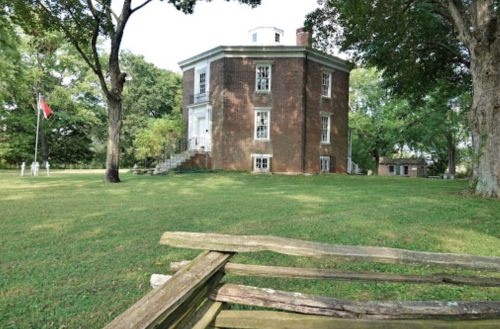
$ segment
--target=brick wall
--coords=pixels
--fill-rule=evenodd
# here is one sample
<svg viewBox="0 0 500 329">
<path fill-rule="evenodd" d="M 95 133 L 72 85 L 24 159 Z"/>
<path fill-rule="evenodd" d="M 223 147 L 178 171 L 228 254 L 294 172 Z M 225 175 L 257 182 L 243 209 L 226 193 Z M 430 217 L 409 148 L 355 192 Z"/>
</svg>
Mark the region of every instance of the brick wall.
<svg viewBox="0 0 500 329">
<path fill-rule="evenodd" d="M 349 74 L 336 69 L 332 74 L 331 98 L 325 98 L 321 96 L 322 72 L 321 68 L 326 66 L 310 60 L 307 63 L 307 89 L 306 112 L 306 128 L 307 132 L 306 139 L 306 143 L 305 172 L 318 172 L 320 169 L 320 156 L 335 156 L 335 172 L 340 173 L 345 173 L 347 168 L 348 125 Z M 332 113 L 330 124 L 330 145 L 321 144 L 321 111 Z"/>
<path fill-rule="evenodd" d="M 226 151 L 223 146 L 224 142 L 226 129 L 225 124 L 225 111 L 224 107 L 225 87 L 224 75 L 225 69 L 225 58 L 215 61 L 210 63 L 210 87 L 212 106 L 212 149 L 211 168 L 220 168 L 227 169 L 224 166 L 224 155 Z"/>
<path fill-rule="evenodd" d="M 208 152 L 204 154 L 197 154 L 185 162 L 180 166 L 181 169 L 198 168 L 211 168 L 211 152 Z"/>
<path fill-rule="evenodd" d="M 189 117 L 189 113 L 187 107 L 190 103 L 190 98 L 194 93 L 194 69 L 190 69 L 183 72 L 183 105 L 182 116 L 187 128 L 187 125 Z"/>
<path fill-rule="evenodd" d="M 349 74 L 337 70 L 332 75 L 332 99 L 321 98 L 321 64 L 301 58 L 266 58 L 274 61 L 271 74 L 271 92 L 255 92 L 256 66 L 253 62 L 262 58 L 223 58 L 210 63 L 210 87 L 212 95 L 212 147 L 211 168 L 252 170 L 252 153 L 273 154 L 271 172 L 302 172 L 304 167 L 306 172 L 318 172 L 320 168 L 320 156 L 327 155 L 336 157 L 336 172 L 346 172 L 347 162 L 348 102 L 348 84 Z M 254 107 L 271 107 L 270 120 L 271 124 L 270 141 L 259 141 L 254 139 L 255 113 Z M 194 91 L 194 70 L 184 71 L 184 107 L 183 118 L 187 123 L 189 97 Z M 321 111 L 334 113 L 331 119 L 331 145 L 327 146 L 321 145 Z M 306 137 L 303 143 L 304 115 L 306 116 Z M 302 155 L 305 149 L 305 159 Z"/>
<path fill-rule="evenodd" d="M 224 134 L 223 141 L 219 147 L 213 149 L 213 153 L 219 152 L 223 154 L 222 168 L 252 170 L 252 153 L 273 154 L 273 164 L 272 171 L 290 171 L 297 172 L 301 171 L 301 147 L 302 126 L 301 122 L 302 108 L 303 72 L 302 60 L 297 58 L 275 58 L 271 74 L 271 92 L 256 92 L 255 81 L 256 67 L 254 58 L 224 58 L 225 66 L 224 85 L 226 86 L 224 94 Z M 254 107 L 272 107 L 270 114 L 271 127 L 270 132 L 270 141 L 259 141 L 254 139 L 255 119 L 255 112 Z"/>
</svg>

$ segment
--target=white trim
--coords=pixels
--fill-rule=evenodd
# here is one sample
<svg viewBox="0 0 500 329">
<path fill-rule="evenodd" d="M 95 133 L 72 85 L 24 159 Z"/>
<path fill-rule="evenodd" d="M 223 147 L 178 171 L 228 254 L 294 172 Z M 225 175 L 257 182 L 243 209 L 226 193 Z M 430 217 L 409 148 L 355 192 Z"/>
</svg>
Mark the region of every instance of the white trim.
<svg viewBox="0 0 500 329">
<path fill-rule="evenodd" d="M 333 116 L 333 113 L 331 112 L 320 111 L 320 115 L 323 116 Z"/>
<path fill-rule="evenodd" d="M 251 155 L 252 159 L 254 157 L 260 157 L 271 158 L 274 156 L 271 154 L 256 154 L 252 153 Z"/>
<path fill-rule="evenodd" d="M 258 92 L 269 92 L 273 89 L 271 88 L 272 84 L 272 64 L 269 64 L 269 62 L 274 62 L 272 61 L 262 61 L 267 63 L 265 64 L 256 64 L 255 71 L 255 91 Z M 268 68 L 268 75 L 267 80 L 268 78 L 268 89 L 259 90 L 257 89 L 259 85 L 258 81 L 259 77 L 258 76 L 259 72 L 259 68 Z"/>
<path fill-rule="evenodd" d="M 206 105 L 210 105 L 213 103 L 210 101 L 206 101 L 204 102 L 193 104 L 191 104 L 187 106 L 187 109 L 192 110 L 190 109 L 195 109 L 201 107 L 205 107 Z"/>
<path fill-rule="evenodd" d="M 220 46 L 207 51 L 182 61 L 178 63 L 182 70 L 185 71 L 194 68 L 202 61 L 211 62 L 223 58 L 305 58 L 305 57 L 326 66 L 345 72 L 349 73 L 351 69 L 347 61 L 342 60 L 338 58 L 307 47 L 291 46 L 284 46 L 278 45 L 276 46 Z"/>
<path fill-rule="evenodd" d="M 322 68 L 321 66 L 321 71 L 324 73 L 331 74 L 335 72 L 335 69 L 323 66 Z"/>
<path fill-rule="evenodd" d="M 330 145 L 331 141 L 330 134 L 331 136 L 331 114 L 321 114 L 321 123 L 320 132 L 321 136 L 320 143 L 323 145 Z M 323 118 L 327 118 L 328 120 L 328 122 L 327 139 L 325 142 L 323 139 Z"/>
<path fill-rule="evenodd" d="M 272 108 L 268 107 L 255 107 L 253 108 L 254 112 L 254 140 L 259 141 L 269 141 L 271 140 L 270 136 L 271 128 L 271 112 Z M 265 138 L 258 138 L 257 135 L 257 114 L 261 112 L 266 112 L 268 115 L 267 122 L 268 120 L 267 127 L 267 137 Z"/>
<path fill-rule="evenodd" d="M 284 34 L 284 31 L 275 27 L 271 26 L 261 26 L 259 27 L 254 28 L 250 30 L 249 29 L 249 33 L 255 30 L 262 29 L 272 29 L 276 32 L 281 32 L 279 33 Z"/>
<path fill-rule="evenodd" d="M 326 172 L 330 172 L 331 163 L 330 159 L 332 158 L 329 156 L 320 156 L 320 172 L 324 173 Z M 323 161 L 325 161 L 327 165 L 327 170 L 323 170 L 322 165 L 323 167 Z"/>
<path fill-rule="evenodd" d="M 332 82 L 332 74 L 331 72 L 327 72 L 322 69 L 321 82 L 321 97 L 330 99 L 331 98 Z M 324 95 L 323 92 L 323 81 L 324 75 L 328 76 L 328 84 L 327 95 Z"/>
<path fill-rule="evenodd" d="M 253 64 L 260 66 L 265 66 L 274 65 L 274 60 L 254 60 Z"/>
<path fill-rule="evenodd" d="M 270 172 L 270 159 L 272 158 L 272 154 L 251 154 L 252 162 L 253 172 Z M 257 168 L 257 159 L 266 159 L 267 164 L 267 168 L 261 169 Z"/>
</svg>

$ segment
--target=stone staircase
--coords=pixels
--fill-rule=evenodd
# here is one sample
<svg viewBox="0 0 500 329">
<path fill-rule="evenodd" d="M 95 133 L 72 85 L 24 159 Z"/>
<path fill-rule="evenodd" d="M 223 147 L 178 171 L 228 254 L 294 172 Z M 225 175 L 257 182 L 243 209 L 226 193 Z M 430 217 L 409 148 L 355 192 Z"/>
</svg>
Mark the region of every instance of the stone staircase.
<svg viewBox="0 0 500 329">
<path fill-rule="evenodd" d="M 162 162 L 157 166 L 155 170 L 155 174 L 164 174 L 179 167 L 181 164 L 187 161 L 197 154 L 201 153 L 199 152 L 201 151 L 197 151 L 191 150 L 193 151 L 186 151 L 179 154 L 175 154 L 171 156 L 171 158 L 166 160 Z"/>
</svg>

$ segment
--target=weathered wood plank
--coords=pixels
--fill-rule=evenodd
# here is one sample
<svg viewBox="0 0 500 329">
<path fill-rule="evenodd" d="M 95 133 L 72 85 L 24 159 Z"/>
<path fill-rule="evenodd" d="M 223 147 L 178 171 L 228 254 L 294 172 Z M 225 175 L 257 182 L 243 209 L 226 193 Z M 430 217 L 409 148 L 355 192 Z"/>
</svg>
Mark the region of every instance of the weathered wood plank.
<svg viewBox="0 0 500 329">
<path fill-rule="evenodd" d="M 208 281 L 197 289 L 195 293 L 188 299 L 173 312 L 159 325 L 158 329 L 177 329 L 184 323 L 189 320 L 196 311 L 202 304 L 207 298 L 210 292 L 214 290 L 223 278 L 225 274 L 219 271 L 212 276 Z"/>
<path fill-rule="evenodd" d="M 475 319 L 490 319 L 500 317 L 500 302 L 441 302 L 437 301 L 421 302 L 393 302 L 389 301 L 371 302 L 359 302 L 280 291 L 228 284 L 223 284 L 211 293 L 209 299 L 216 301 L 280 309 L 306 314 L 324 315 L 342 318 L 392 319 L 427 319 L 450 318 Z"/>
<path fill-rule="evenodd" d="M 385 273 L 365 271 L 336 270 L 322 269 L 311 269 L 284 267 L 267 266 L 240 264 L 229 262 L 220 270 L 227 274 L 245 276 L 304 279 L 325 280 L 345 281 L 370 282 L 412 283 L 419 284 L 430 284 L 461 285 L 487 287 L 500 287 L 500 278 L 468 276 L 464 276 L 440 273 L 429 275 L 416 275 Z M 180 262 L 172 262 L 169 269 L 174 273 L 184 266 L 188 265 L 191 261 L 184 261 Z"/>
<path fill-rule="evenodd" d="M 208 299 L 190 318 L 175 329 L 205 329 L 210 326 L 210 324 L 214 321 L 215 317 L 219 314 L 222 309 L 222 303 L 218 302 L 214 302 Z"/>
<path fill-rule="evenodd" d="M 228 261 L 232 254 L 205 251 L 192 261 L 191 265 L 182 269 L 161 287 L 154 290 L 149 293 L 126 311 L 116 318 L 104 328 L 108 329 L 117 329 L 132 328 L 136 329 L 151 328 L 162 322 L 190 297 L 196 290 L 206 282 Z"/>
<path fill-rule="evenodd" d="M 185 232 L 165 232 L 161 238 L 160 243 L 182 248 L 203 249 L 231 252 L 254 252 L 266 250 L 289 255 L 328 258 L 338 258 L 350 260 L 415 265 L 427 265 L 442 268 L 453 268 L 500 272 L 500 257 L 479 256 L 460 254 L 441 253 L 421 252 L 401 249 L 377 247 L 355 246 L 335 245 L 269 236 L 238 236 L 218 234 L 212 234 Z"/>
<path fill-rule="evenodd" d="M 217 317 L 215 322 L 216 326 L 224 328 L 259 329 L 328 329 L 333 328 L 360 329 L 427 329 L 431 328 L 436 329 L 487 329 L 500 328 L 500 320 L 477 320 L 471 321 L 463 320 L 459 321 L 437 320 L 400 320 L 396 321 L 384 320 L 371 320 L 359 319 L 353 320 L 311 315 L 306 315 L 282 312 L 260 311 L 222 311 Z"/>
</svg>

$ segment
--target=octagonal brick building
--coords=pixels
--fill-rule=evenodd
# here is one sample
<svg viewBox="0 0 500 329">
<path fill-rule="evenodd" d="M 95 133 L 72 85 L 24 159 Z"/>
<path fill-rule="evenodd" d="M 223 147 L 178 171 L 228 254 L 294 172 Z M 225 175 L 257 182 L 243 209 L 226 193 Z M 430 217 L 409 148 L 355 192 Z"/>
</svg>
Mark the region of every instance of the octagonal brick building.
<svg viewBox="0 0 500 329">
<path fill-rule="evenodd" d="M 351 152 L 348 148 L 348 105 L 350 68 L 345 61 L 308 47 L 310 34 L 297 29 L 297 46 L 282 45 L 283 30 L 272 27 L 262 27 L 250 31 L 250 46 L 219 46 L 178 63 L 183 71 L 183 119 L 187 126 L 188 150 L 203 150 L 182 166 L 187 167 L 202 167 L 233 170 L 250 170 L 256 172 L 297 173 L 330 172 L 346 173 Z"/>
</svg>

